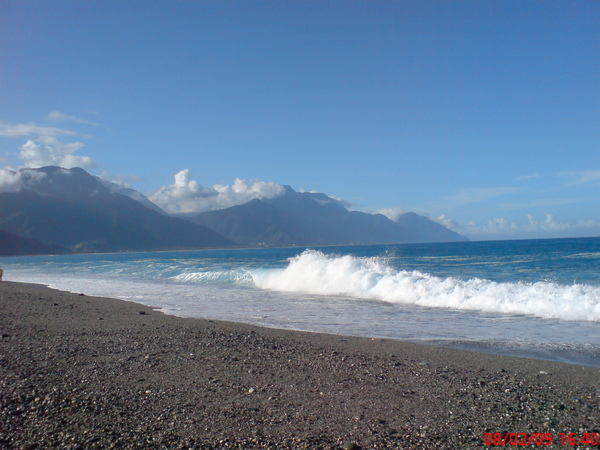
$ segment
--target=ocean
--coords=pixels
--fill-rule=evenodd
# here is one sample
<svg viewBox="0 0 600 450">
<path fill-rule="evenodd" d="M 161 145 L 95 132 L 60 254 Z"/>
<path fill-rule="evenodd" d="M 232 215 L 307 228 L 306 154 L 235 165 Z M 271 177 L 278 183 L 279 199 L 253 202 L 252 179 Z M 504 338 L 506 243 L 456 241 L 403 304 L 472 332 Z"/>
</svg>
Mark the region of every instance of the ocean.
<svg viewBox="0 0 600 450">
<path fill-rule="evenodd" d="M 251 323 L 268 327 L 402 340 L 490 353 L 539 358 L 600 367 L 600 238 L 500 241 L 424 244 L 273 248 L 11 257 L 0 258 L 6 280 L 43 284 L 58 289 L 137 302 L 155 307 L 168 314 Z"/>
</svg>

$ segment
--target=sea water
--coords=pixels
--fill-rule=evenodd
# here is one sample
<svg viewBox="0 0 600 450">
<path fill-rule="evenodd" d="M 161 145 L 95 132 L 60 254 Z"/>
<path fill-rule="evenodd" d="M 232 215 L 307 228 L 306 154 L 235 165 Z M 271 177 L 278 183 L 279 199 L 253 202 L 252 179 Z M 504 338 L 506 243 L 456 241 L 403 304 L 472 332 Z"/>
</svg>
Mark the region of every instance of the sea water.
<svg viewBox="0 0 600 450">
<path fill-rule="evenodd" d="M 15 257 L 0 258 L 7 280 L 46 284 L 53 288 L 138 302 L 155 307 L 168 314 L 243 322 L 271 327 L 413 341 L 493 353 L 542 358 L 600 367 L 600 238 L 532 240 L 426 244 L 275 248 Z"/>
</svg>

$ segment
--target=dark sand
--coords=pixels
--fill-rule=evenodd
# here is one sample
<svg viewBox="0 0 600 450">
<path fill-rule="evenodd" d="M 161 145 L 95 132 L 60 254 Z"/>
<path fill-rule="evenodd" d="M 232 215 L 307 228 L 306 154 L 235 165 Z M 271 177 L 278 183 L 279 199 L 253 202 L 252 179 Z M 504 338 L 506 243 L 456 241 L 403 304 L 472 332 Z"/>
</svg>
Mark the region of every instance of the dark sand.
<svg viewBox="0 0 600 450">
<path fill-rule="evenodd" d="M 545 361 L 497 356 L 391 341 L 267 329 L 242 324 L 167 316 L 139 304 L 54 291 L 42 287 L 6 282 L 0 284 L 0 448 L 70 448 L 335 448 L 484 448 L 484 433 L 553 433 L 554 448 L 560 448 L 560 433 L 600 432 L 600 369 Z"/>
</svg>

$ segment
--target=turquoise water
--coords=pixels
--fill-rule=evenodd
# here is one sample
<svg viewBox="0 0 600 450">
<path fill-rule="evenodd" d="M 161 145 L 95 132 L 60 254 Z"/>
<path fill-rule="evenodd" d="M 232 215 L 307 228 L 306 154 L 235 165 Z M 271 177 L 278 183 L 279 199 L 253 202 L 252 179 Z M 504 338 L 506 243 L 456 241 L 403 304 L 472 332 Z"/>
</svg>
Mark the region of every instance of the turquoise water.
<svg viewBox="0 0 600 450">
<path fill-rule="evenodd" d="M 496 353 L 529 356 L 600 366 L 600 238 L 427 244 L 280 248 L 45 256 L 1 258 L 0 262 L 8 280 L 42 283 L 59 289 L 120 298 L 147 304 L 174 315 L 238 321 L 273 327 L 408 340 Z"/>
</svg>

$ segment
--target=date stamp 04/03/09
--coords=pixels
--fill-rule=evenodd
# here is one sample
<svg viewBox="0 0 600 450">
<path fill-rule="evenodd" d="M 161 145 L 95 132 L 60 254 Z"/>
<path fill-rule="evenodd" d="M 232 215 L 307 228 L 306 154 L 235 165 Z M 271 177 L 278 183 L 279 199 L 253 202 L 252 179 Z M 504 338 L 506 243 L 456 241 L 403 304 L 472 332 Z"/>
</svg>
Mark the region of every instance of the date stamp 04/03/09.
<svg viewBox="0 0 600 450">
<path fill-rule="evenodd" d="M 554 435 L 550 433 L 485 433 L 483 440 L 485 446 L 527 446 L 531 445 L 546 446 L 554 445 L 573 446 L 578 446 L 582 445 L 591 446 L 599 446 L 600 438 L 600 433 L 558 433 L 558 435 Z"/>
</svg>

